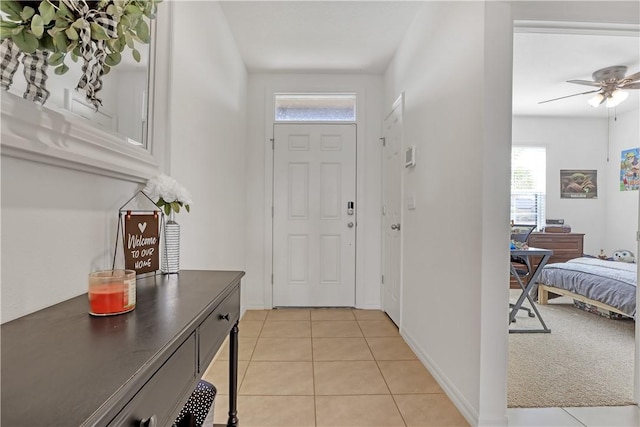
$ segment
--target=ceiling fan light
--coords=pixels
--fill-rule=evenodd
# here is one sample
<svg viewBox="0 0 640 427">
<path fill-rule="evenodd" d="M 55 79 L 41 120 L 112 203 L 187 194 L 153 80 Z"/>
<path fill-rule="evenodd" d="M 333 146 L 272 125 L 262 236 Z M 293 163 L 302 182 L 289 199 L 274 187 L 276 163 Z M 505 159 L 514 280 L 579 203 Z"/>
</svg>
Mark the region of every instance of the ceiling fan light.
<svg viewBox="0 0 640 427">
<path fill-rule="evenodd" d="M 595 108 L 597 108 L 602 102 L 604 98 L 604 96 L 600 93 L 597 94 L 588 100 L 588 104 Z"/>
<path fill-rule="evenodd" d="M 611 95 L 607 101 L 606 106 L 608 108 L 610 108 L 615 107 L 621 103 L 625 100 L 626 100 L 629 95 L 628 92 L 623 91 L 619 89 L 616 89 Z"/>
</svg>

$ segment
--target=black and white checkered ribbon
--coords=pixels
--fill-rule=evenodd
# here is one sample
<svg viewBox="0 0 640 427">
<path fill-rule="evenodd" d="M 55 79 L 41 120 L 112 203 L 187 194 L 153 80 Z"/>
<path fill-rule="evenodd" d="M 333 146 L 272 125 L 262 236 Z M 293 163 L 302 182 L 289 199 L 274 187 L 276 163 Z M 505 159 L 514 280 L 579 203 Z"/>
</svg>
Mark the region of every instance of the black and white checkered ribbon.
<svg viewBox="0 0 640 427">
<path fill-rule="evenodd" d="M 107 55 L 106 52 L 106 42 L 103 40 L 92 41 L 90 24 L 94 23 L 103 28 L 108 37 L 113 38 L 117 38 L 117 22 L 112 16 L 107 13 L 102 11 L 90 10 L 88 6 L 84 0 L 63 0 L 64 3 L 73 10 L 75 10 L 85 19 L 85 25 L 79 30 L 80 45 L 80 49 L 84 62 L 82 68 L 82 75 L 76 88 L 85 90 L 86 98 L 93 104 L 96 109 L 101 105 L 101 99 L 97 96 L 102 87 L 102 76 L 104 72 L 104 66 Z"/>
<path fill-rule="evenodd" d="M 48 62 L 47 59 L 50 52 L 39 50 L 30 54 L 22 52 L 18 47 L 11 39 L 7 38 L 0 43 L 1 70 L 0 77 L 0 84 L 3 90 L 8 90 L 13 82 L 13 77 L 21 61 L 23 65 L 23 72 L 27 85 L 23 98 L 32 101 L 44 104 L 47 100 L 50 94 L 46 87 Z"/>
<path fill-rule="evenodd" d="M 0 56 L 1 60 L 0 83 L 1 88 L 8 91 L 13 82 L 13 77 L 19 66 L 19 60 L 21 52 L 17 45 L 9 38 L 5 38 L 0 44 Z"/>
<path fill-rule="evenodd" d="M 23 68 L 25 79 L 27 83 L 27 87 L 25 93 L 23 94 L 23 98 L 31 101 L 45 103 L 51 93 L 46 88 L 46 84 L 47 76 L 46 72 L 48 65 L 47 59 L 50 52 L 38 50 L 31 54 L 24 53 L 22 59 Z"/>
</svg>

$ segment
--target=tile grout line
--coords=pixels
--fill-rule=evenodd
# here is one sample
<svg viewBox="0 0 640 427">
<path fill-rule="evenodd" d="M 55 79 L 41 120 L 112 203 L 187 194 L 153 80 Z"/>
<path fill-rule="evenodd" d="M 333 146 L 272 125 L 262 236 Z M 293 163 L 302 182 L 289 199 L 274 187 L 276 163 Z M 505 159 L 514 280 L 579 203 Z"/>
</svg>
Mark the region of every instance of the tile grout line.
<svg viewBox="0 0 640 427">
<path fill-rule="evenodd" d="M 371 348 L 366 336 L 364 336 L 364 332 L 360 326 L 359 321 L 358 325 L 363 335 L 368 348 L 372 355 L 377 368 L 387 388 L 398 413 L 400 416 L 405 427 L 408 425 L 395 399 L 387 381 L 380 367 L 377 359 L 374 353 Z"/>
<path fill-rule="evenodd" d="M 253 360 L 253 355 L 258 344 L 258 340 L 259 340 L 262 327 L 261 327 L 257 337 L 256 338 L 256 342 L 249 356 L 247 367 L 244 372 L 241 379 L 237 379 L 237 386 L 236 395 L 238 399 L 240 395 L 240 390 L 243 382 L 248 372 L 250 367 Z M 238 337 L 241 333 L 241 329 L 238 326 Z M 239 345 L 238 341 L 238 357 L 240 352 Z M 266 316 L 262 321 L 263 325 L 266 320 Z M 251 336 L 246 338 L 252 338 Z M 237 361 L 240 362 L 240 360 Z"/>
<path fill-rule="evenodd" d="M 249 360 L 246 368 L 243 375 L 242 374 L 242 379 L 239 379 L 237 385 L 237 396 L 239 397 L 240 393 L 240 389 L 245 378 L 253 361 L 253 355 L 258 344 L 261 332 L 259 332 L 257 337 L 256 338 L 256 342 L 249 356 Z M 239 344 L 238 346 L 238 356 L 240 351 L 239 348 Z M 264 321 L 263 319 L 263 325 L 266 320 L 266 316 Z"/>
<path fill-rule="evenodd" d="M 587 424 L 584 423 L 579 419 L 571 413 L 568 411 L 563 407 L 561 407 L 562 410 L 578 422 L 582 425 L 586 427 L 587 427 Z"/>
<path fill-rule="evenodd" d="M 314 357 L 313 336 L 313 324 L 312 317 L 310 311 L 310 335 L 311 345 L 312 379 L 313 392 L 314 412 L 314 425 L 317 427 L 318 423 L 317 410 L 316 394 L 315 383 L 315 361 Z"/>
</svg>

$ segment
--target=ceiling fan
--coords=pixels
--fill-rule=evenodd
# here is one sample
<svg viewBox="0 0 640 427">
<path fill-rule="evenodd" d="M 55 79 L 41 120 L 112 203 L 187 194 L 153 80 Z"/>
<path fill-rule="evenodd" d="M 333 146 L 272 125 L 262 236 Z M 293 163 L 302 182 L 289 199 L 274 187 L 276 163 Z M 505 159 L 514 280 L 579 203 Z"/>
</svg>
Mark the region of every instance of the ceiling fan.
<svg viewBox="0 0 640 427">
<path fill-rule="evenodd" d="M 542 101 L 537 104 L 541 104 L 584 94 L 597 93 L 594 97 L 590 98 L 588 102 L 592 107 L 596 108 L 606 101 L 606 107 L 610 108 L 618 105 L 628 97 L 627 89 L 640 89 L 640 71 L 625 77 L 628 67 L 620 65 L 600 69 L 592 73 L 593 81 L 585 80 L 570 80 L 566 82 L 596 87 L 597 89 L 580 93 Z"/>
</svg>

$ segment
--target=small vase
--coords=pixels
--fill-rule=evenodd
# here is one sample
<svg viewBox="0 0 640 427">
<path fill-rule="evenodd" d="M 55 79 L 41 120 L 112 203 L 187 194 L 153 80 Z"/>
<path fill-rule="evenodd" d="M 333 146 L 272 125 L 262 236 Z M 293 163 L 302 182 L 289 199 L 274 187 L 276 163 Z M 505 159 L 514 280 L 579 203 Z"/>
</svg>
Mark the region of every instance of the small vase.
<svg viewBox="0 0 640 427">
<path fill-rule="evenodd" d="M 165 225 L 164 240 L 164 250 L 161 257 L 161 272 L 169 274 L 179 272 L 180 264 L 180 225 L 175 220 L 175 212 L 171 211 L 168 221 Z"/>
</svg>

